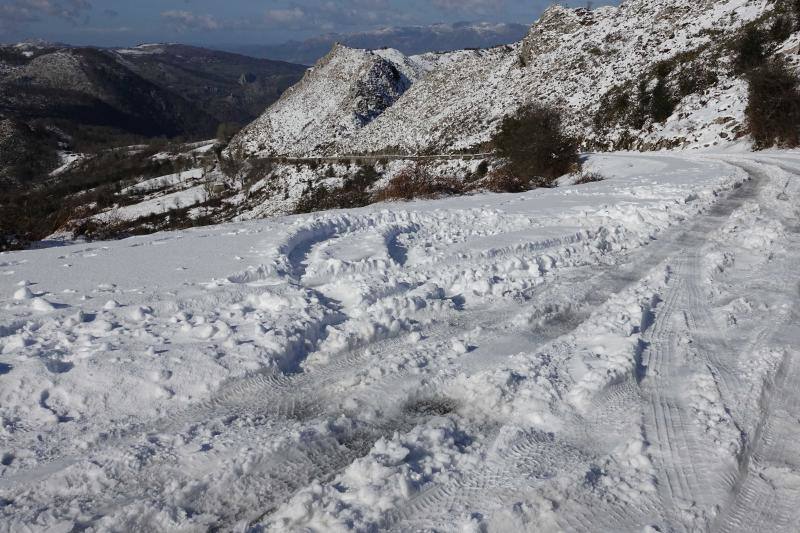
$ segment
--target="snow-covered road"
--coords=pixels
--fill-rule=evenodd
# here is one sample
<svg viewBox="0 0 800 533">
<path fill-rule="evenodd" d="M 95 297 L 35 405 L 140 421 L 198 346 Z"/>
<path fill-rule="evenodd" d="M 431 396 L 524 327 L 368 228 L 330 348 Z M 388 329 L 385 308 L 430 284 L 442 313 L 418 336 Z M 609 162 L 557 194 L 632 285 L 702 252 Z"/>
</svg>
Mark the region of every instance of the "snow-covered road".
<svg viewBox="0 0 800 533">
<path fill-rule="evenodd" d="M 0 530 L 195 531 L 217 530 L 290 531 L 795 531 L 800 515 L 800 323 L 797 305 L 800 244 L 800 152 L 721 155 L 613 154 L 591 156 L 586 166 L 608 177 L 603 182 L 512 195 L 484 194 L 211 227 L 130 239 L 0 255 Z"/>
</svg>

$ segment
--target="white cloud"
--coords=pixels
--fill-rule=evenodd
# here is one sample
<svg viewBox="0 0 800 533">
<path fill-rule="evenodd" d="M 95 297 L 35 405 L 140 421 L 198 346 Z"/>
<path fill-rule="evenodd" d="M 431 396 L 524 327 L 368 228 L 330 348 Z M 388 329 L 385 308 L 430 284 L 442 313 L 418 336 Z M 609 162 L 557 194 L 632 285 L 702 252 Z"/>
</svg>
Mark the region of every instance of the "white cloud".
<svg viewBox="0 0 800 533">
<path fill-rule="evenodd" d="M 27 24 L 41 21 L 46 17 L 52 17 L 61 19 L 75 25 L 88 22 L 88 13 L 92 7 L 91 3 L 87 0 L 13 0 L 0 6 L 0 31 L 17 31 Z"/>
<path fill-rule="evenodd" d="M 201 30 L 215 30 L 219 29 L 223 26 L 215 17 L 205 14 L 200 15 L 184 10 L 169 10 L 161 13 L 161 17 L 165 20 L 178 31 Z"/>
<path fill-rule="evenodd" d="M 296 6 L 292 8 L 282 9 L 271 9 L 266 12 L 265 19 L 267 23 L 276 23 L 278 24 L 293 23 L 301 21 L 306 18 L 306 14 L 303 10 Z"/>
<path fill-rule="evenodd" d="M 432 0 L 432 4 L 436 7 L 442 10 L 455 12 L 484 13 L 501 9 L 505 3 L 504 0 Z"/>
</svg>

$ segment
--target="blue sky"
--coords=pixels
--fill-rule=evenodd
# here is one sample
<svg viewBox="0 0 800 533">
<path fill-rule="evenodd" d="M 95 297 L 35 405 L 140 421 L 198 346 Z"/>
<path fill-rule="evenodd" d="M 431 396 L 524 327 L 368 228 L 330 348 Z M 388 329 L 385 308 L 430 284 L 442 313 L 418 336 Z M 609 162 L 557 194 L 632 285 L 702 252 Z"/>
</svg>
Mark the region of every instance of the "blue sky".
<svg viewBox="0 0 800 533">
<path fill-rule="evenodd" d="M 145 42 L 180 42 L 198 44 L 273 44 L 333 32 L 345 33 L 387 26 L 426 24 L 438 22 L 476 21 L 532 23 L 551 2 L 547 0 L 232 0 L 0 0 L 0 42 L 12 42 L 27 39 L 41 39 L 85 45 L 89 44 L 102 46 L 129 45 Z M 566 3 L 574 7 L 585 5 L 585 0 L 572 0 Z M 593 3 L 618 3 L 614 0 L 604 0 Z"/>
</svg>

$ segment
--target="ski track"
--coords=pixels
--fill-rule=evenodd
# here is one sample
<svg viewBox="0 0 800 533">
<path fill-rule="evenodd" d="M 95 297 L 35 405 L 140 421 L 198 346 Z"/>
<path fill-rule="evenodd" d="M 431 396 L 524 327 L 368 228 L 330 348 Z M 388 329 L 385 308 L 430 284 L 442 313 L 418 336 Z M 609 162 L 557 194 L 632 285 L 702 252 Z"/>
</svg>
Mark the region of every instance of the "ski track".
<svg viewBox="0 0 800 533">
<path fill-rule="evenodd" d="M 126 285 L 98 284 L 87 301 L 122 300 L 91 311 L 50 283 L 13 284 L 0 326 L 0 380 L 42 363 L 15 385 L 39 399 L 5 396 L 0 437 L 0 530 L 203 530 L 584 531 L 791 531 L 800 515 L 794 504 L 800 496 L 799 453 L 792 444 L 800 435 L 800 367 L 794 359 L 798 339 L 797 280 L 785 282 L 800 254 L 796 201 L 800 196 L 800 156 L 792 152 L 694 157 L 675 154 L 597 156 L 610 174 L 635 165 L 655 169 L 622 187 L 586 219 L 601 226 L 575 226 L 582 214 L 529 215 L 514 194 L 470 199 L 470 208 L 365 210 L 279 220 L 263 229 L 253 224 L 141 239 L 128 246 L 187 246 L 185 239 L 215 239 L 220 249 L 254 265 L 231 275 L 215 267 L 212 281 L 189 282 L 179 273 L 154 295 L 147 293 L 149 270 Z M 128 372 L 142 375 L 144 411 L 115 404 L 125 393 L 102 398 L 113 410 L 94 421 L 80 414 L 95 404 L 71 397 L 72 375 L 85 364 L 70 353 L 82 342 L 110 353 L 144 353 L 166 369 L 158 351 L 197 368 L 150 371 L 131 360 Z M 632 200 L 659 196 L 646 188 L 653 176 L 686 175 L 704 168 L 749 174 L 750 180 L 694 193 L 657 213 L 634 209 Z M 112 260 L 112 246 L 72 247 L 51 261 Z M 0 268 L 26 272 L 33 260 L 21 254 L 0 258 Z M 172 373 L 209 380 L 210 386 L 174 380 Z M 178 257 L 175 272 L 186 271 L 185 259 Z M 758 233 L 762 223 L 776 231 Z"/>
</svg>

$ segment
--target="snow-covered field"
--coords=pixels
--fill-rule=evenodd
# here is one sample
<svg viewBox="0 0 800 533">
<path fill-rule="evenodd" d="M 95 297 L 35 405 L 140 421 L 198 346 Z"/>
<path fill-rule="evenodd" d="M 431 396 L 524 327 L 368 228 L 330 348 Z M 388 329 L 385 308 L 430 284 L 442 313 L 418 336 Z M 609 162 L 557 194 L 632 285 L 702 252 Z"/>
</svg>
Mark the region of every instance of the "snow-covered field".
<svg viewBox="0 0 800 533">
<path fill-rule="evenodd" d="M 606 176 L 606 181 L 512 195 L 487 194 L 224 225 L 122 240 L 0 255 L 0 531 L 394 530 L 399 531 L 794 531 L 800 517 L 800 447 L 800 376 L 797 266 L 800 262 L 800 152 L 747 155 L 615 154 L 591 156 L 586 166 Z"/>
</svg>

